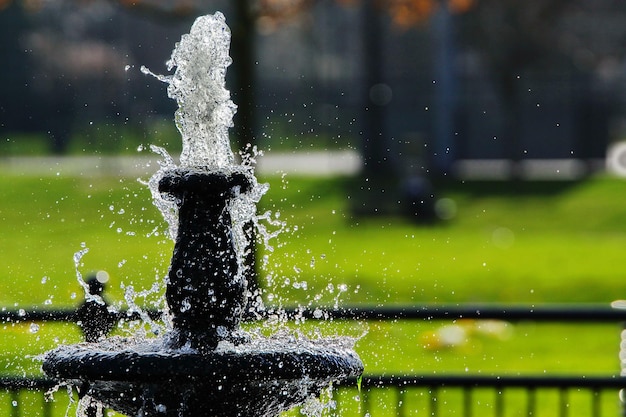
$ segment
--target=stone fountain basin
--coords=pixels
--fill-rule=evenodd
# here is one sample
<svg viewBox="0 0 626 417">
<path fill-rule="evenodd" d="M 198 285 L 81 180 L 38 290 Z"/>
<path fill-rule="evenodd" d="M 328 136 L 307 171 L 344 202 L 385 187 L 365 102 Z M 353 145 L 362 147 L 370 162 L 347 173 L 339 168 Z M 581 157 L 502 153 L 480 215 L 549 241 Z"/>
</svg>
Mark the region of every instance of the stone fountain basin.
<svg viewBox="0 0 626 417">
<path fill-rule="evenodd" d="M 252 343 L 236 346 L 223 341 L 214 352 L 199 353 L 190 349 L 164 350 L 161 343 L 156 343 L 120 348 L 120 344 L 108 340 L 97 344 L 83 344 L 59 347 L 45 355 L 43 369 L 49 375 L 77 386 L 81 395 L 87 395 L 101 402 L 107 407 L 128 415 L 163 416 L 193 415 L 198 416 L 274 416 L 304 401 L 311 396 L 316 396 L 332 382 L 358 377 L 363 371 L 363 364 L 352 349 L 337 339 L 288 341 L 267 339 L 259 343 Z"/>
</svg>

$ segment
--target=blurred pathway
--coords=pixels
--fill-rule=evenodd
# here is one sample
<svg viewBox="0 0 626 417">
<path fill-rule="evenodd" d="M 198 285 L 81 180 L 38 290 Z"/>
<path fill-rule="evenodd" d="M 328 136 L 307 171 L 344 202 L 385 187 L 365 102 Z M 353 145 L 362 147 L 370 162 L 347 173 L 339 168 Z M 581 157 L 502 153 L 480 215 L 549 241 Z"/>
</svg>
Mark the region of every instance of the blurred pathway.
<svg viewBox="0 0 626 417">
<path fill-rule="evenodd" d="M 143 156 L 90 156 L 78 157 L 74 156 L 62 157 L 55 156 L 35 157 L 8 157 L 0 158 L 0 173 L 10 173 L 16 175 L 51 176 L 82 176 L 86 177 L 103 176 L 141 177 L 146 179 L 157 170 L 159 157 L 155 155 Z M 268 175 L 285 173 L 298 175 L 317 176 L 353 175 L 359 171 L 362 163 L 359 154 L 353 151 L 336 151 L 332 152 L 319 152 L 271 153 L 257 158 L 257 174 Z"/>
<path fill-rule="evenodd" d="M 105 176 L 138 177 L 148 179 L 158 168 L 159 155 L 151 154 L 134 156 L 109 156 L 59 157 L 55 156 L 35 157 L 0 157 L 0 174 L 5 173 L 16 175 L 51 176 L 82 176 L 86 177 Z M 358 152 L 348 151 L 271 153 L 258 157 L 256 173 L 262 175 L 278 175 L 282 174 L 324 177 L 342 175 L 354 175 L 359 172 L 362 166 L 362 160 Z M 626 177 L 626 144 L 617 157 L 584 162 L 576 159 L 560 159 L 526 160 L 520 164 L 522 178 L 529 180 L 573 180 L 583 178 L 590 168 L 592 172 L 601 172 L 605 170 L 614 175 Z M 490 159 L 492 160 L 458 160 L 453 167 L 454 178 L 469 180 L 507 180 L 511 164 L 506 160 Z"/>
</svg>

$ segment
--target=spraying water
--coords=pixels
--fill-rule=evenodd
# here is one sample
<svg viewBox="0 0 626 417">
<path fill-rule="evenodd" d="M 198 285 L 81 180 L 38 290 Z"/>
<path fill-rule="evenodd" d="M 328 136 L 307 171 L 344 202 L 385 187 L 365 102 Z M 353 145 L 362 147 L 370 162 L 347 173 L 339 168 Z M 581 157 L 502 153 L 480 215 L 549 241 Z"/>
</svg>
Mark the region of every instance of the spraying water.
<svg viewBox="0 0 626 417">
<path fill-rule="evenodd" d="M 205 167 L 210 170 L 229 169 L 235 165 L 235 159 L 229 143 L 228 129 L 233 126 L 233 117 L 236 111 L 236 106 L 230 98 L 230 93 L 225 87 L 226 70 L 232 61 L 228 54 L 231 35 L 222 13 L 218 12 L 216 14 L 199 17 L 194 23 L 189 33 L 182 36 L 166 64 L 169 71 L 176 67 L 175 73 L 170 76 L 156 75 L 143 66 L 142 72 L 149 74 L 168 84 L 168 96 L 176 100 L 179 107 L 175 114 L 176 125 L 182 136 L 183 143 L 180 163 L 182 167 Z"/>
<path fill-rule="evenodd" d="M 177 101 L 178 109 L 175 114 L 176 125 L 182 137 L 182 151 L 180 157 L 180 167 L 195 170 L 226 173 L 243 172 L 248 174 L 252 183 L 251 191 L 233 198 L 229 208 L 233 223 L 233 234 L 240 261 L 245 256 L 246 238 L 244 227 L 249 221 L 258 224 L 256 204 L 269 188 L 267 184 L 259 184 L 253 174 L 254 157 L 246 157 L 241 164 L 237 163 L 230 145 L 228 129 L 233 126 L 233 118 L 237 107 L 230 98 L 230 92 L 225 88 L 227 67 L 232 63 L 229 53 L 231 33 L 222 13 L 218 12 L 213 15 L 202 16 L 196 19 L 189 33 L 182 36 L 166 64 L 169 71 L 176 69 L 173 75 L 162 75 L 154 73 L 144 66 L 140 67 L 143 73 L 151 75 L 168 84 L 167 95 Z M 175 240 L 177 233 L 177 219 L 175 202 L 165 199 L 158 191 L 158 184 L 165 173 L 178 166 L 164 149 L 153 146 L 152 150 L 162 156 L 161 167 L 150 179 L 149 184 L 155 203 L 168 223 L 171 237 Z M 267 239 L 271 238 L 264 227 L 257 227 Z"/>
<path fill-rule="evenodd" d="M 225 72 L 231 62 L 228 52 L 230 32 L 221 13 L 198 18 L 187 35 L 177 44 L 167 65 L 176 72 L 171 76 L 157 75 L 143 67 L 142 71 L 168 83 L 168 95 L 177 100 L 176 124 L 182 136 L 183 147 L 179 167 L 164 149 L 153 147 L 163 158 L 159 169 L 149 181 L 154 200 L 168 222 L 175 245 L 167 281 L 166 298 L 173 324 L 163 337 L 153 343 L 112 339 L 107 339 L 97 343 L 61 347 L 45 354 L 43 370 L 50 375 L 81 387 L 86 398 L 91 397 L 124 414 L 175 417 L 206 415 L 249 417 L 275 417 L 283 411 L 317 396 L 334 381 L 357 377 L 363 370 L 363 364 L 352 349 L 353 339 L 333 339 L 305 340 L 295 335 L 275 335 L 269 338 L 251 338 L 240 329 L 241 311 L 245 305 L 245 256 L 250 247 L 249 231 L 254 223 L 261 234 L 267 230 L 258 224 L 259 219 L 268 220 L 268 214 L 256 216 L 256 204 L 269 187 L 259 184 L 253 174 L 253 157 L 245 158 L 243 164 L 237 164 L 227 137 L 236 108 L 225 88 Z M 319 404 L 309 403 L 308 410 L 319 410 Z M 80 251 L 76 257 L 77 264 L 84 253 Z"/>
</svg>

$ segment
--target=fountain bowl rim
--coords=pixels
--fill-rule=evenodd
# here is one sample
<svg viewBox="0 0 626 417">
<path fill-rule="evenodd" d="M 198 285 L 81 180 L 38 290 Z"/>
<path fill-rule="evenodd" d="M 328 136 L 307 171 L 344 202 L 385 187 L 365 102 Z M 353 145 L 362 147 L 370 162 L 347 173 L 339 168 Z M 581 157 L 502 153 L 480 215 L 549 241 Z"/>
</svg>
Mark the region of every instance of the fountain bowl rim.
<svg viewBox="0 0 626 417">
<path fill-rule="evenodd" d="M 98 344 L 83 344 L 63 346 L 48 352 L 44 357 L 43 370 L 50 376 L 58 379 L 69 380 L 147 382 L 185 380 L 192 378 L 220 381 L 283 380 L 299 380 L 304 378 L 339 381 L 359 377 L 363 372 L 363 364 L 357 354 L 351 349 L 325 345 L 321 344 L 307 345 L 305 350 L 298 350 L 296 346 L 277 345 L 270 349 L 259 351 L 242 351 L 232 350 L 203 353 L 192 351 L 136 351 L 131 349 L 113 350 L 98 348 Z"/>
</svg>

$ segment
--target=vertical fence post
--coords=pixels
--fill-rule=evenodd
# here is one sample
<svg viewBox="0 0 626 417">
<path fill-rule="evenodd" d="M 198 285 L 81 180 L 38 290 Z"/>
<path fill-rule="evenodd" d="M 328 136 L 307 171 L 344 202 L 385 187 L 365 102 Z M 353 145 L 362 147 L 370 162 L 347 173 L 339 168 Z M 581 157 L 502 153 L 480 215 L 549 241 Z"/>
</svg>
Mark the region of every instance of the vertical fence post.
<svg viewBox="0 0 626 417">
<path fill-rule="evenodd" d="M 471 417 L 472 415 L 472 387 L 468 386 L 464 386 L 466 387 L 463 387 L 463 416 L 466 417 Z"/>
<path fill-rule="evenodd" d="M 530 387 L 526 387 L 527 397 L 527 416 L 530 417 L 535 415 L 536 409 L 536 391 L 535 387 L 531 386 Z"/>
<path fill-rule="evenodd" d="M 361 414 L 362 416 L 366 416 L 370 415 L 370 393 L 369 389 L 362 388 L 361 393 L 361 409 L 362 407 Z"/>
<path fill-rule="evenodd" d="M 620 367 L 620 376 L 625 378 L 626 374 L 626 322 L 621 322 L 622 328 L 620 335 L 620 347 L 619 351 Z M 621 414 L 624 417 L 626 417 L 626 389 L 620 389 L 619 395 Z"/>
<path fill-rule="evenodd" d="M 601 401 L 600 389 L 596 388 L 595 387 L 592 391 L 592 406 L 591 415 L 594 417 L 600 417 L 601 415 Z"/>
<path fill-rule="evenodd" d="M 405 417 L 406 413 L 405 411 L 406 409 L 406 389 L 402 389 L 401 387 L 398 387 L 398 397 L 397 401 L 398 405 L 397 412 L 397 417 Z"/>
<path fill-rule="evenodd" d="M 618 352 L 620 364 L 620 376 L 625 378 L 626 374 L 626 322 L 621 322 L 620 343 L 619 350 Z M 626 417 L 626 392 L 623 388 L 619 390 L 619 396 L 621 416 Z M 622 310 L 626 309 L 626 305 L 623 300 L 618 300 L 611 303 L 611 308 L 618 310 Z"/>
<path fill-rule="evenodd" d="M 11 404 L 11 414 L 10 412 L 11 417 L 19 417 L 20 415 L 19 391 L 16 389 L 12 389 L 14 390 L 11 390 L 10 398 Z"/>
<path fill-rule="evenodd" d="M 331 410 L 333 411 L 329 414 L 333 416 L 338 416 L 338 412 L 341 408 L 341 399 L 340 392 L 337 387 L 333 385 L 330 390 L 329 392 L 330 396 L 330 404 L 332 404 Z M 302 415 L 301 408 L 299 414 Z"/>
<path fill-rule="evenodd" d="M 435 386 L 430 386 L 429 388 L 430 400 L 430 416 L 432 417 L 436 417 L 438 414 L 438 388 Z"/>
<path fill-rule="evenodd" d="M 559 415 L 562 417 L 567 417 L 568 415 L 568 406 L 569 408 L 568 399 L 568 389 L 564 387 L 563 387 L 559 389 Z"/>
<path fill-rule="evenodd" d="M 497 387 L 495 393 L 495 417 L 502 417 L 504 414 L 504 388 L 502 387 Z"/>
<path fill-rule="evenodd" d="M 52 415 L 52 402 L 48 400 L 46 391 L 44 389 L 42 397 L 42 416 L 45 417 L 51 417 Z"/>
</svg>

